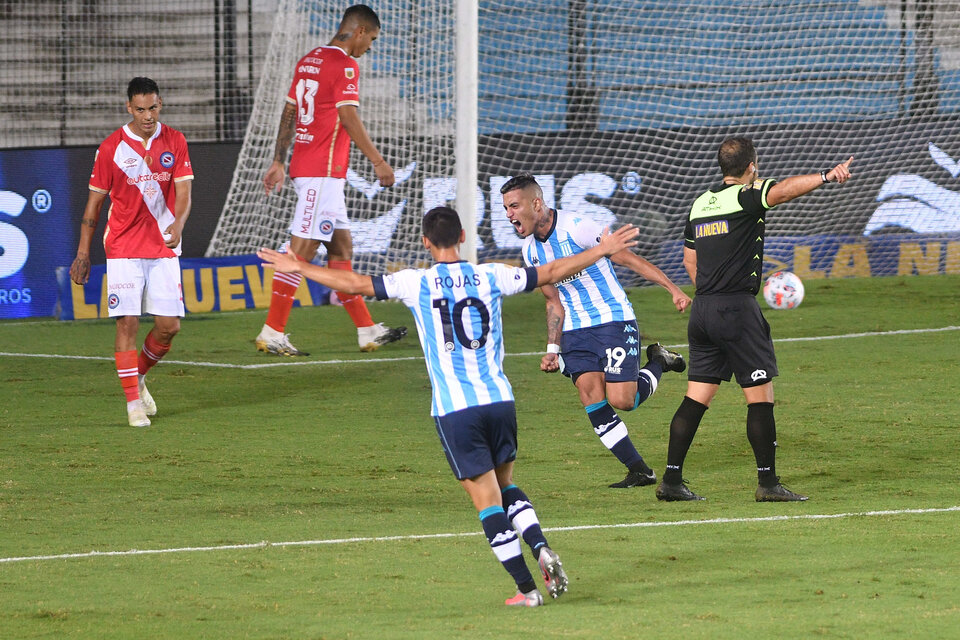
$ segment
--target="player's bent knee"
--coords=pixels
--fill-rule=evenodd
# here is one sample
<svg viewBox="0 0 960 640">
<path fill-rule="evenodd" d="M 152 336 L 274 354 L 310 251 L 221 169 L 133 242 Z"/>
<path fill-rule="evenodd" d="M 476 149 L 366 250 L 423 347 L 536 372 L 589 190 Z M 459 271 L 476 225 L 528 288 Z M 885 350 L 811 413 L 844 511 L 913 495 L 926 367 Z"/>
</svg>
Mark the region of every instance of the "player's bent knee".
<svg viewBox="0 0 960 640">
<path fill-rule="evenodd" d="M 179 318 L 171 318 L 166 321 L 157 323 L 154 328 L 158 341 L 165 344 L 169 344 L 172 339 L 180 331 L 180 323 Z"/>
<path fill-rule="evenodd" d="M 635 393 L 628 401 L 626 398 L 614 397 L 608 398 L 608 403 L 616 409 L 620 411 L 631 411 L 635 409 L 637 405 L 635 401 Z"/>
</svg>

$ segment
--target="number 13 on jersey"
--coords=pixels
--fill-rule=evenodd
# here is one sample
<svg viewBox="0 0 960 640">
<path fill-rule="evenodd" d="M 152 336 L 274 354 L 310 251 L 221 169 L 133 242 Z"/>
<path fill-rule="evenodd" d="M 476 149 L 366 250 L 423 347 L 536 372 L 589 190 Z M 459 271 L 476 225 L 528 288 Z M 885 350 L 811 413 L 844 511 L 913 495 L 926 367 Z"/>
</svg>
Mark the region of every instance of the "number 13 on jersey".
<svg viewBox="0 0 960 640">
<path fill-rule="evenodd" d="M 315 97 L 319 87 L 319 83 L 315 80 L 302 78 L 297 82 L 296 91 L 298 107 L 298 120 L 301 125 L 309 125 L 314 121 L 315 115 Z"/>
</svg>

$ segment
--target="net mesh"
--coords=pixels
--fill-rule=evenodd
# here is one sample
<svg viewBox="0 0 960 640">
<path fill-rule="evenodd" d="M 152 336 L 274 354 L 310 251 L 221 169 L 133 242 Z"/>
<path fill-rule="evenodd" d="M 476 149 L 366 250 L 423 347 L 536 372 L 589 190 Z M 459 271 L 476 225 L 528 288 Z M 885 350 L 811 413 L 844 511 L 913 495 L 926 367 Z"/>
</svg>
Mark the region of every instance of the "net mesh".
<svg viewBox="0 0 960 640">
<path fill-rule="evenodd" d="M 379 187 L 370 162 L 352 146 L 346 191 L 357 269 L 398 269 L 429 257 L 420 244 L 420 218 L 426 210 L 453 197 L 455 169 L 453 147 L 454 110 L 453 5 L 447 1 L 432 1 L 394 2 L 379 11 L 383 30 L 369 53 L 359 58 L 360 114 L 371 137 L 396 172 L 396 184 L 387 190 Z M 327 44 L 334 35 L 344 8 L 341 2 L 306 3 L 295 0 L 280 0 L 264 67 L 265 71 L 256 93 L 252 113 L 223 215 L 208 249 L 208 255 L 246 254 L 261 246 L 279 246 L 289 238 L 288 225 L 297 200 L 289 180 L 279 194 L 265 194 L 261 180 L 273 157 L 279 121 L 296 62 L 314 47 Z"/>
<path fill-rule="evenodd" d="M 480 259 L 516 259 L 520 242 L 503 217 L 499 187 L 507 177 L 525 169 L 539 175 L 549 204 L 603 221 L 633 222 L 643 229 L 641 253 L 682 282 L 679 244 L 684 218 L 694 197 L 719 179 L 714 155 L 721 140 L 730 135 L 750 135 L 759 149 L 761 175 L 777 178 L 826 169 L 854 154 L 854 181 L 842 187 L 830 186 L 780 207 L 768 219 L 768 267 L 789 267 L 813 277 L 878 274 L 877 263 L 920 273 L 960 270 L 960 162 L 960 0 L 759 0 L 735 7 L 719 0 L 678 0 L 668 3 L 633 0 L 485 0 L 479 3 L 479 146 L 476 212 Z M 347 3 L 324 0 L 170 0 L 146 19 L 140 8 L 114 0 L 13 0 L 0 4 L 0 60 L 0 148 L 94 145 L 127 117 L 118 96 L 132 74 L 162 78 L 166 117 L 192 141 L 244 140 L 235 176 L 208 255 L 240 254 L 283 243 L 295 202 L 289 182 L 280 196 L 266 197 L 260 182 L 272 156 L 280 111 L 295 61 L 314 46 L 328 42 Z M 388 0 L 375 4 L 384 26 L 371 52 L 361 58 L 361 117 L 399 177 L 396 187 L 378 190 L 369 162 L 354 149 L 347 191 L 358 269 L 366 272 L 412 265 L 427 258 L 419 242 L 419 218 L 429 207 L 452 200 L 455 192 L 455 2 Z M 891 240 L 913 233 L 919 245 L 907 255 Z"/>
<path fill-rule="evenodd" d="M 960 3 L 947 1 L 762 0 L 743 7 L 718 0 L 682 0 L 666 4 L 631 0 L 496 0 L 479 3 L 479 101 L 478 252 L 482 259 L 517 259 L 520 241 L 503 216 L 499 186 L 510 176 L 525 169 L 539 176 L 548 204 L 608 222 L 632 222 L 643 229 L 640 253 L 683 282 L 679 236 L 692 199 L 720 179 L 715 158 L 720 141 L 731 135 L 750 135 L 758 146 L 762 176 L 781 177 L 827 169 L 853 155 L 855 182 L 823 189 L 779 208 L 768 220 L 767 266 L 794 268 L 808 277 L 870 275 L 869 261 L 899 260 L 896 248 L 885 249 L 878 235 L 892 231 L 934 234 L 960 233 L 956 180 L 960 175 L 960 136 L 956 127 L 960 81 Z M 351 164 L 362 177 L 347 187 L 359 270 L 404 267 L 426 257 L 419 247 L 419 217 L 428 207 L 453 198 L 454 39 L 452 2 L 393 2 L 377 7 L 384 25 L 380 39 L 361 61 L 361 114 L 396 168 L 413 168 L 404 183 L 371 197 L 369 164 L 355 153 Z M 279 111 L 295 58 L 329 36 L 342 7 L 336 3 L 282 2 L 237 175 L 210 254 L 248 252 L 261 243 L 283 242 L 294 195 L 266 199 L 258 185 L 272 154 Z M 918 271 L 939 257 L 940 245 L 932 241 L 916 255 Z"/>
</svg>

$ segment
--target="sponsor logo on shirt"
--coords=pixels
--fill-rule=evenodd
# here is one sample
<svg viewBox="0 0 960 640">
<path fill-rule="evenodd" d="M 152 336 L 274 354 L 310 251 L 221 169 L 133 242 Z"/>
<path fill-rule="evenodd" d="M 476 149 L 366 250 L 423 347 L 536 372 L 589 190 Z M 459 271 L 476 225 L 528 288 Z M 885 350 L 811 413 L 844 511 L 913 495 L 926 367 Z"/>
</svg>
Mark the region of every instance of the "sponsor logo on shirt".
<svg viewBox="0 0 960 640">
<path fill-rule="evenodd" d="M 299 66 L 297 70 L 298 73 L 307 73 L 316 75 L 320 73 L 320 69 L 318 67 L 310 65 L 304 65 Z"/>
<path fill-rule="evenodd" d="M 144 182 L 152 181 L 161 182 L 168 182 L 171 178 L 171 174 L 167 172 L 153 172 L 155 173 L 144 174 L 134 177 L 128 177 L 126 181 L 127 185 L 135 185 Z"/>
<path fill-rule="evenodd" d="M 585 272 L 581 271 L 566 278 L 557 282 L 556 285 L 563 285 L 571 282 L 580 278 Z"/>
<path fill-rule="evenodd" d="M 701 207 L 701 212 L 715 211 L 719 210 L 720 206 L 718 203 L 718 198 L 715 196 L 711 196 L 706 204 Z"/>
<path fill-rule="evenodd" d="M 713 236 L 726 235 L 729 231 L 729 225 L 727 220 L 718 220 L 718 221 L 699 224 L 695 226 L 695 237 L 696 239 Z"/>
<path fill-rule="evenodd" d="M 352 83 L 348 83 L 344 88 L 343 93 L 346 94 L 357 94 L 358 92 L 357 85 Z"/>
<path fill-rule="evenodd" d="M 296 138 L 296 143 L 306 143 L 308 144 L 312 142 L 314 138 L 313 134 L 310 134 L 308 129 L 304 127 L 297 127 Z"/>
</svg>

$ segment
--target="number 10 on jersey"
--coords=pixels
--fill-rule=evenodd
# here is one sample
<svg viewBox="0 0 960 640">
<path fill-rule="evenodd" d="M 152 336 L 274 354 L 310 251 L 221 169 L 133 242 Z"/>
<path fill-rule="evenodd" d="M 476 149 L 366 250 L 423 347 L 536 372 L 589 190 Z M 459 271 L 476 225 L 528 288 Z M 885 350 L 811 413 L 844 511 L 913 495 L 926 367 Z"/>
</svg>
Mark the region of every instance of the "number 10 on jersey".
<svg viewBox="0 0 960 640">
<path fill-rule="evenodd" d="M 446 297 L 433 300 L 433 308 L 438 310 L 443 331 L 444 345 L 445 350 L 449 352 L 455 350 L 454 335 L 459 344 L 468 349 L 478 349 L 485 344 L 490 327 L 490 313 L 483 301 L 475 297 L 468 297 L 457 301 L 450 310 L 450 302 Z M 472 337 L 468 336 L 464 320 L 464 312 L 469 313 L 471 318 L 475 313 L 479 316 L 480 326 L 480 332 L 478 336 Z M 475 325 L 471 321 L 471 328 Z"/>
</svg>

